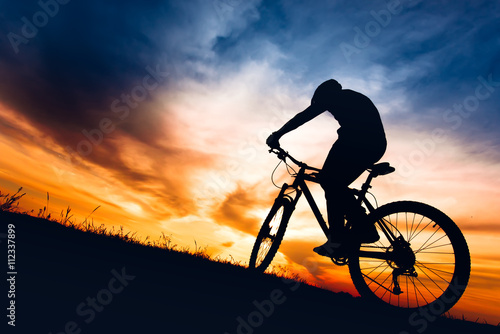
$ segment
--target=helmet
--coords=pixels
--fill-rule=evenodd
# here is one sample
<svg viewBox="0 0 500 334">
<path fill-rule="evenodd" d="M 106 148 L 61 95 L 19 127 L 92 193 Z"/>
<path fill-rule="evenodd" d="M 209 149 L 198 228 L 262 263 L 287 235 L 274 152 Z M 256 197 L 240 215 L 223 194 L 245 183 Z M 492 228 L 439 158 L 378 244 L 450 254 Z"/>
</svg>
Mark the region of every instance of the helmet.
<svg viewBox="0 0 500 334">
<path fill-rule="evenodd" d="M 337 94 L 342 90 L 342 86 L 334 79 L 331 79 L 324 82 L 317 87 L 311 101 L 311 104 L 327 105 L 331 103 L 333 97 Z"/>
</svg>

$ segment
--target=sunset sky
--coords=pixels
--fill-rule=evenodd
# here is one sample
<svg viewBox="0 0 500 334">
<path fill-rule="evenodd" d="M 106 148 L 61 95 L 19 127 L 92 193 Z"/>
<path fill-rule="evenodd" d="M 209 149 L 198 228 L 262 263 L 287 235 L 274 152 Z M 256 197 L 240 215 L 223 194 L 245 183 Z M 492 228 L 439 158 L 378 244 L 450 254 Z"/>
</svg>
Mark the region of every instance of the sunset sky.
<svg viewBox="0 0 500 334">
<path fill-rule="evenodd" d="M 96 224 L 119 227 L 155 239 L 163 232 L 181 247 L 207 246 L 211 254 L 247 262 L 255 236 L 278 191 L 269 179 L 278 159 L 266 151 L 265 138 L 308 105 L 316 86 L 333 77 L 345 87 L 369 96 L 380 111 L 388 139 L 388 149 L 382 160 L 392 163 L 397 172 L 374 180 L 373 191 L 379 204 L 405 199 L 422 201 L 441 209 L 456 221 L 468 241 L 472 257 L 471 283 L 451 314 L 473 320 L 479 317 L 495 325 L 500 322 L 500 109 L 500 7 L 497 1 L 369 1 L 264 1 L 260 0 L 118 1 L 1 1 L 0 25 L 0 191 L 14 193 L 21 185 L 27 194 L 21 201 L 22 209 L 37 211 L 44 206 L 49 192 L 49 211 L 55 218 L 70 205 L 78 223 L 100 205 L 92 216 Z M 339 291 L 355 292 L 345 267 L 334 267 L 311 250 L 326 240 L 304 205 L 293 216 L 276 263 L 286 264 L 313 283 Z M 282 138 L 281 145 L 299 159 L 320 167 L 337 135 L 338 123 L 327 112 Z M 320 187 L 312 188 L 323 209 L 324 202 Z M 277 182 L 285 182 L 285 169 L 278 169 Z M 314 271 L 303 264 L 316 262 Z"/>
</svg>

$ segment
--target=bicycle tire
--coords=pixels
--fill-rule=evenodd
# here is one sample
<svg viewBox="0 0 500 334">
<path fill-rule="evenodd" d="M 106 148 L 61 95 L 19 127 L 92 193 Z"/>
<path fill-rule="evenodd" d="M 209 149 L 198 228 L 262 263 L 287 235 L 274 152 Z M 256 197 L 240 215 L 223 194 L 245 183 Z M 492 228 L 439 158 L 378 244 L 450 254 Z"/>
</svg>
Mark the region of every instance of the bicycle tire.
<svg viewBox="0 0 500 334">
<path fill-rule="evenodd" d="M 401 201 L 387 204 L 373 211 L 369 217 L 376 222 L 383 218 L 394 234 L 398 234 L 410 242 L 410 246 L 415 257 L 414 269 L 417 276 L 401 275 L 399 285 L 402 289 L 396 290 L 391 268 L 397 267 L 396 263 L 387 260 L 359 257 L 358 249 L 349 256 L 349 271 L 353 282 L 361 297 L 392 309 L 405 310 L 409 312 L 426 311 L 436 316 L 444 313 L 454 306 L 463 294 L 470 278 L 471 263 L 469 250 L 464 236 L 452 219 L 438 209 L 423 203 L 408 201 Z M 379 242 L 367 245 L 360 245 L 359 250 L 372 250 L 376 248 L 386 252 L 392 251 L 387 238 L 382 232 Z M 378 230 L 381 232 L 380 225 L 376 223 Z"/>
<path fill-rule="evenodd" d="M 291 199 L 285 196 L 281 196 L 276 199 L 269 213 L 263 223 L 257 237 L 253 247 L 249 263 L 249 268 L 260 272 L 264 272 L 272 261 L 281 243 L 291 215 L 293 211 L 293 205 Z"/>
</svg>

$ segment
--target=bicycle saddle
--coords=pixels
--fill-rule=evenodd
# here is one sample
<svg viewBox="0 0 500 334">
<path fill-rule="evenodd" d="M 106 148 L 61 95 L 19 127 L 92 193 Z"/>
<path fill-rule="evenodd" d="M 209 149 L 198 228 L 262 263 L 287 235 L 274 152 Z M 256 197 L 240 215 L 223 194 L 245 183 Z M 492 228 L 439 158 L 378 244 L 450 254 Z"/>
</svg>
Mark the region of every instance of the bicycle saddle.
<svg viewBox="0 0 500 334">
<path fill-rule="evenodd" d="M 388 162 L 383 162 L 381 163 L 375 164 L 371 167 L 367 169 L 374 178 L 381 175 L 386 175 L 391 173 L 395 171 L 395 168 L 391 166 Z"/>
</svg>

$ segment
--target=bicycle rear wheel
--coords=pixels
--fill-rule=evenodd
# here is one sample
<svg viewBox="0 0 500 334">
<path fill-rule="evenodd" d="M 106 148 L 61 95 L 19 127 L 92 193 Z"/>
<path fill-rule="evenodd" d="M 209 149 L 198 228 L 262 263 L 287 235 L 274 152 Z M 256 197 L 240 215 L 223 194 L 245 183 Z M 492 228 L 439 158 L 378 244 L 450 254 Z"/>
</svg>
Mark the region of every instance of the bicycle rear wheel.
<svg viewBox="0 0 500 334">
<path fill-rule="evenodd" d="M 386 204 L 369 215 L 376 223 L 381 239 L 376 243 L 360 246 L 359 251 L 354 252 L 349 258 L 349 271 L 354 284 L 361 296 L 394 308 L 414 311 L 420 308 L 427 308 L 431 314 L 440 315 L 449 310 L 461 297 L 468 283 L 470 275 L 470 253 L 466 242 L 460 230 L 450 218 L 438 209 L 422 203 L 405 201 Z M 386 234 L 382 232 L 380 221 L 399 239 L 391 244 Z M 370 252 L 381 255 L 369 257 Z"/>
<path fill-rule="evenodd" d="M 275 255 L 280 245 L 284 235 L 288 222 L 293 211 L 293 205 L 291 199 L 285 196 L 280 196 L 275 201 L 259 232 L 252 251 L 249 263 L 249 268 L 262 272 L 268 267 Z"/>
</svg>

